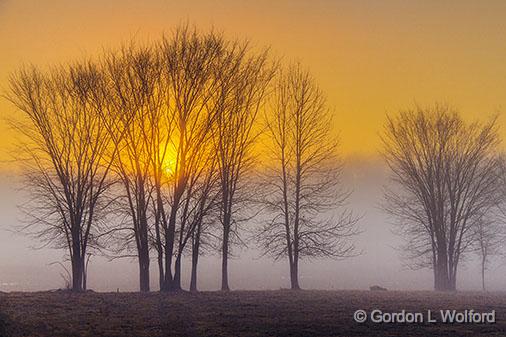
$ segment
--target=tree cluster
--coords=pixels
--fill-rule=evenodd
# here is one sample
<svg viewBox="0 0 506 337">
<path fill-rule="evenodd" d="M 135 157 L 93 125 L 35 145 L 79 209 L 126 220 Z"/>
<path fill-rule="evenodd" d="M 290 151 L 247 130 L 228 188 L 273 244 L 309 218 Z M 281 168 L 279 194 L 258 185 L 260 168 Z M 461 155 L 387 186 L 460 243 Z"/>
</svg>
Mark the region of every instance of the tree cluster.
<svg viewBox="0 0 506 337">
<path fill-rule="evenodd" d="M 69 64 L 43 71 L 31 66 L 11 75 L 8 99 L 23 113 L 18 129 L 24 137 L 26 183 L 32 199 L 24 205 L 30 220 L 26 229 L 48 244 L 67 251 L 72 270 L 72 289 L 77 292 L 86 289 L 86 267 L 90 254 L 108 254 L 135 257 L 138 263 L 140 291 L 150 291 L 150 263 L 156 261 L 160 291 L 181 290 L 181 266 L 184 255 L 191 258 L 191 290 L 197 290 L 198 257 L 206 250 L 218 250 L 222 258 L 222 290 L 229 290 L 228 268 L 231 246 L 240 241 L 240 228 L 257 213 L 251 211 L 260 204 L 268 207 L 257 208 L 272 220 L 262 225 L 257 238 L 267 253 L 289 259 L 293 288 L 298 288 L 298 262 L 300 256 L 349 256 L 355 248 L 345 240 L 355 233 L 355 219 L 348 211 L 337 217 L 330 212 L 341 206 L 348 195 L 339 188 L 340 163 L 335 158 L 335 143 L 330 135 L 327 111 L 323 94 L 306 72 L 295 66 L 278 73 L 278 64 L 272 61 L 267 50 L 255 50 L 246 42 L 230 40 L 215 32 L 203 32 L 188 26 L 181 26 L 170 35 L 147 45 L 130 44 L 118 50 L 104 53 L 99 59 Z M 272 141 L 271 152 L 279 157 L 265 178 L 277 190 L 268 197 L 259 198 L 260 181 L 254 181 L 252 171 L 258 168 L 258 139 L 264 123 L 268 126 L 265 136 Z"/>
</svg>

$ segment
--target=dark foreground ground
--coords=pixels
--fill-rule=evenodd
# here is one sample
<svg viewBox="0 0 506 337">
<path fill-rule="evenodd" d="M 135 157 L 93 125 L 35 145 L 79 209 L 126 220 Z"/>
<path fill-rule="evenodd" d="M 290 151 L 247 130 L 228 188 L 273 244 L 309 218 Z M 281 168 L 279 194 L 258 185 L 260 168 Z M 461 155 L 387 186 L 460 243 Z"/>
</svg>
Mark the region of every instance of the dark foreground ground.
<svg viewBox="0 0 506 337">
<path fill-rule="evenodd" d="M 506 336 L 506 293 L 446 293 L 424 292 L 318 291 L 283 291 L 237 291 L 229 293 L 215 292 L 205 292 L 197 294 L 182 293 L 178 294 L 98 293 L 73 294 L 65 292 L 17 293 L 0 294 L 0 336 L 46 336 L 50 337 L 93 336 L 271 336 L 481 336 Z M 369 311 L 380 308 L 384 313 L 403 310 L 426 313 L 428 309 L 436 310 L 447 309 L 485 311 L 496 310 L 496 323 L 492 324 L 392 323 L 356 323 L 353 319 L 353 313 L 358 309 Z"/>
</svg>

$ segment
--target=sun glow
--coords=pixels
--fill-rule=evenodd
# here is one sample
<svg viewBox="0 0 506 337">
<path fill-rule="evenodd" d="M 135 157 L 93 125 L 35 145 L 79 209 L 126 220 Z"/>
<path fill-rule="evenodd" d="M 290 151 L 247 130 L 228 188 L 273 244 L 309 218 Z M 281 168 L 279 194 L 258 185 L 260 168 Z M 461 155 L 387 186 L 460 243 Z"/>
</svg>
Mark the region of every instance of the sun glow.
<svg viewBox="0 0 506 337">
<path fill-rule="evenodd" d="M 177 160 L 177 153 L 176 148 L 174 144 L 170 144 L 167 149 L 160 149 L 160 157 L 163 158 L 162 166 L 162 170 L 165 177 L 167 178 L 171 178 L 174 174 L 176 170 Z"/>
<path fill-rule="evenodd" d="M 176 161 L 174 157 L 170 157 L 163 161 L 163 171 L 165 175 L 165 176 L 170 177 L 174 174 L 176 165 Z"/>
</svg>

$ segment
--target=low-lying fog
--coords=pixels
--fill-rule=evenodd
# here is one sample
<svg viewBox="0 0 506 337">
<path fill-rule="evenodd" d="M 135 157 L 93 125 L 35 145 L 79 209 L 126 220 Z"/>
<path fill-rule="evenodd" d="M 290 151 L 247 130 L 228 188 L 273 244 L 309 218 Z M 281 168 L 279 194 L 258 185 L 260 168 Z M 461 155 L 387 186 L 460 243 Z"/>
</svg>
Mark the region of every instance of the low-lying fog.
<svg viewBox="0 0 506 337">
<path fill-rule="evenodd" d="M 354 190 L 349 205 L 357 214 L 364 214 L 359 223 L 362 232 L 355 240 L 357 248 L 363 252 L 360 256 L 338 261 L 331 259 L 303 261 L 301 267 L 300 281 L 303 288 L 320 289 L 367 289 L 372 285 L 379 285 L 389 289 L 416 290 L 433 289 L 432 270 L 423 270 L 413 271 L 403 265 L 402 252 L 397 249 L 401 241 L 393 232 L 392 224 L 379 207 L 382 197 L 382 186 L 387 182 L 388 172 L 380 160 L 353 158 L 348 160 L 344 177 L 345 183 Z M 64 252 L 49 249 L 31 249 L 41 244 L 22 235 L 9 232 L 20 221 L 21 215 L 16 206 L 21 200 L 20 192 L 16 190 L 15 176 L 3 174 L 0 181 L 0 291 L 29 291 L 53 289 L 64 287 L 64 282 L 60 274 L 64 270 L 52 262 L 61 261 Z M 236 251 L 236 256 L 230 263 L 230 285 L 232 289 L 276 289 L 289 287 L 288 266 L 287 261 L 274 262 L 267 258 L 259 258 L 260 254 L 253 244 L 248 250 Z M 105 258 L 95 257 L 90 261 L 88 281 L 88 288 L 98 291 L 134 291 L 138 289 L 137 264 L 135 260 L 115 260 L 110 262 Z M 215 256 L 204 256 L 199 261 L 199 289 L 204 290 L 220 289 L 220 259 L 217 253 Z M 460 267 L 458 279 L 458 290 L 481 290 L 480 266 L 476 257 L 471 254 L 469 259 Z M 506 290 L 506 276 L 505 257 L 494 257 L 487 274 L 487 286 L 489 290 Z M 156 289 L 158 280 L 156 261 L 152 261 L 152 288 Z M 185 277 L 183 281 L 184 288 L 188 286 L 189 260 L 183 262 Z"/>
</svg>

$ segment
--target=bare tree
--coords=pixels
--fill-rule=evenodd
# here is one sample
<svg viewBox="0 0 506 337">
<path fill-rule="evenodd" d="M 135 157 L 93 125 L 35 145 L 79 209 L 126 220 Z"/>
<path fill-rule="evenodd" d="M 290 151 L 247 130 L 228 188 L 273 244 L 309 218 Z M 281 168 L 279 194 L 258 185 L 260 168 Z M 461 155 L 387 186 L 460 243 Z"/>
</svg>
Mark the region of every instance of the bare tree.
<svg viewBox="0 0 506 337">
<path fill-rule="evenodd" d="M 178 279 L 174 281 L 172 268 L 175 244 L 177 240 L 176 232 L 185 232 L 184 228 L 177 230 L 178 218 L 180 219 L 185 194 L 190 186 L 189 182 L 200 173 L 202 161 L 202 150 L 210 138 L 212 125 L 216 114 L 215 110 L 209 107 L 217 89 L 214 75 L 221 62 L 220 58 L 225 47 L 225 41 L 221 35 L 212 32 L 202 33 L 188 26 L 180 26 L 171 37 L 165 37 L 160 47 L 164 63 L 164 78 L 167 88 L 168 99 L 166 105 L 168 114 L 174 115 L 174 135 L 170 141 L 175 153 L 174 164 L 172 169 L 171 178 L 168 182 L 168 192 L 167 196 L 169 212 L 166 212 L 162 202 L 158 203 L 159 211 L 162 215 L 160 238 L 156 243 L 158 251 L 163 249 L 164 261 L 161 272 L 164 276 L 163 290 L 177 290 L 181 287 Z M 179 222 L 180 225 L 186 225 L 186 222 Z"/>
<path fill-rule="evenodd" d="M 110 186 L 108 178 L 111 165 L 110 157 L 110 137 L 102 121 L 105 97 L 103 88 L 105 80 L 98 65 L 91 62 L 84 62 L 70 66 L 54 68 L 45 74 L 33 67 L 19 71 L 11 76 L 8 98 L 22 113 L 24 120 L 18 129 L 25 138 L 23 147 L 29 157 L 25 170 L 27 176 L 26 183 L 30 191 L 31 201 L 26 208 L 32 220 L 27 227 L 29 231 L 48 244 L 58 248 L 66 248 L 70 258 L 72 274 L 72 291 L 83 291 L 85 284 L 86 257 L 90 247 L 98 247 L 98 238 L 105 225 L 106 218 L 104 212 L 107 207 L 103 197 Z"/>
<path fill-rule="evenodd" d="M 501 229 L 497 223 L 484 215 L 481 220 L 477 221 L 475 230 L 476 242 L 476 249 L 480 258 L 482 290 L 486 291 L 485 273 L 489 265 L 491 258 L 499 253 L 504 238 Z"/>
<path fill-rule="evenodd" d="M 506 190 L 506 159 L 502 153 L 498 158 L 498 185 L 499 197 L 496 203 L 491 203 L 491 208 L 483 210 L 475 228 L 475 249 L 480 259 L 482 286 L 482 290 L 486 292 L 486 284 L 485 275 L 492 258 L 503 253 L 504 231 L 504 216 L 505 212 L 504 205 L 504 197 Z"/>
<path fill-rule="evenodd" d="M 470 250 L 475 241 L 476 226 L 480 223 L 482 214 L 499 203 L 497 146 L 499 142 L 495 118 L 484 124 L 476 123 L 466 124 L 457 112 L 446 105 L 437 104 L 430 107 L 423 108 L 418 106 L 412 110 L 401 111 L 397 117 L 388 117 L 383 138 L 386 160 L 392 172 L 392 181 L 396 186 L 386 191 L 386 211 L 396 218 L 401 233 L 407 240 L 405 247 L 416 267 L 432 267 L 434 272 L 434 286 L 436 290 L 455 290 L 458 266 L 464 254 Z"/>
<path fill-rule="evenodd" d="M 118 152 L 114 160 L 114 168 L 123 186 L 120 199 L 124 201 L 122 208 L 130 218 L 131 226 L 127 226 L 126 232 L 121 228 L 115 228 L 123 233 L 120 237 L 120 247 L 129 249 L 134 244 L 139 267 L 140 291 L 149 291 L 150 287 L 149 267 L 150 263 L 150 222 L 157 219 L 150 208 L 154 198 L 154 185 L 160 184 L 159 179 L 166 155 L 172 128 L 171 119 L 164 112 L 164 105 L 166 97 L 162 79 L 162 63 L 158 50 L 153 47 L 137 47 L 133 44 L 122 49 L 121 53 L 108 55 L 105 62 L 112 82 L 108 92 L 108 97 L 114 112 L 104 118 Z"/>
<path fill-rule="evenodd" d="M 328 214 L 343 206 L 349 194 L 339 185 L 342 166 L 336 155 L 337 140 L 331 134 L 331 125 L 325 97 L 307 71 L 302 71 L 299 65 L 293 65 L 279 76 L 271 109 L 266 117 L 267 122 L 268 146 L 271 153 L 268 178 L 264 190 L 268 192 L 263 197 L 263 201 L 273 218 L 261 228 L 259 239 L 265 253 L 277 259 L 288 257 L 291 285 L 291 289 L 299 289 L 299 262 L 302 257 L 347 257 L 355 254 L 355 247 L 348 239 L 357 233 L 355 226 L 357 219 L 348 211 L 344 211 L 337 217 Z"/>
<path fill-rule="evenodd" d="M 191 264 L 190 287 L 190 291 L 195 292 L 198 290 L 198 264 L 200 256 L 211 250 L 215 250 L 216 235 L 214 235 L 214 225 L 217 220 L 215 215 L 220 195 L 211 189 L 209 189 L 208 195 L 204 197 L 205 194 L 201 194 L 203 198 L 200 199 L 200 204 L 205 207 L 202 211 L 207 209 L 207 213 L 201 212 L 204 216 L 200 216 L 196 220 L 196 224 L 191 237 Z M 213 183 L 210 181 L 206 181 L 207 187 L 208 188 L 212 186 L 207 183 Z M 205 197 L 208 198 L 206 207 L 204 203 Z M 217 188 L 216 184 L 213 188 Z"/>
<path fill-rule="evenodd" d="M 199 253 L 202 238 L 206 233 L 209 223 L 214 221 L 217 202 L 219 196 L 217 187 L 218 183 L 215 167 L 215 160 L 213 152 L 208 148 L 207 154 L 203 153 L 201 158 L 205 158 L 205 161 L 200 164 L 196 174 L 192 175 L 191 179 L 189 180 L 188 187 L 183 203 L 180 222 L 178 229 L 178 238 L 175 267 L 174 282 L 175 287 L 181 288 L 181 263 L 183 255 L 189 241 L 192 243 L 192 262 L 190 290 L 197 291 L 197 269 Z"/>
<path fill-rule="evenodd" d="M 218 79 L 218 96 L 215 101 L 216 117 L 213 127 L 215 149 L 217 160 L 217 168 L 221 186 L 220 219 L 222 227 L 222 240 L 221 244 L 222 262 L 222 279 L 221 290 L 229 291 L 228 272 L 228 262 L 232 235 L 239 235 L 235 229 L 241 220 L 241 213 L 249 198 L 244 196 L 247 191 L 244 183 L 245 177 L 252 165 L 252 149 L 258 133 L 255 127 L 258 114 L 264 103 L 267 92 L 268 86 L 274 74 L 274 67 L 269 64 L 267 51 L 256 54 L 251 53 L 246 43 L 242 44 L 236 42 L 229 47 L 222 61 L 222 67 L 218 68 L 215 75 Z"/>
</svg>

